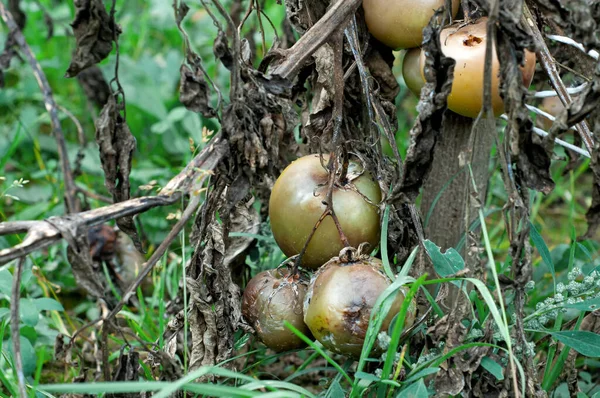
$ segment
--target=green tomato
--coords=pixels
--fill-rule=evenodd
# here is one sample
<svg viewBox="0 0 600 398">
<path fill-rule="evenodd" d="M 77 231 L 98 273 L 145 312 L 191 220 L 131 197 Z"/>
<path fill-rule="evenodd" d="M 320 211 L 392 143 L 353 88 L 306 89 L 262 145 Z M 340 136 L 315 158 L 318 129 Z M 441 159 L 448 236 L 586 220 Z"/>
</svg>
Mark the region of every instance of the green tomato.
<svg viewBox="0 0 600 398">
<path fill-rule="evenodd" d="M 286 168 L 276 182 L 272 190 L 269 205 L 269 214 L 274 238 L 286 256 L 292 256 L 300 253 L 314 227 L 326 208 L 325 202 L 327 195 L 328 172 L 323 166 L 318 155 L 308 155 L 295 161 Z M 381 200 L 381 191 L 377 182 L 365 170 L 360 175 L 361 167 L 357 162 L 350 161 L 348 172 L 349 181 L 343 185 L 336 184 L 332 193 L 333 207 L 343 231 L 351 246 L 356 247 L 367 241 L 373 248 L 377 245 L 380 235 L 380 221 L 378 204 Z M 344 247 L 332 217 L 327 216 L 318 227 L 310 242 L 302 260 L 302 266 L 316 269 L 338 254 Z M 328 162 L 328 157 L 324 155 L 324 162 Z"/>
<path fill-rule="evenodd" d="M 311 331 L 314 337 L 331 351 L 354 358 L 360 357 L 370 318 L 373 307 L 381 293 L 391 284 L 391 280 L 384 274 L 381 260 L 371 257 L 353 262 L 343 263 L 337 259 L 333 259 L 318 272 L 313 279 L 306 294 L 304 305 L 304 321 Z M 381 331 L 387 331 L 391 322 L 401 308 L 404 298 L 404 291 L 399 291 L 381 327 Z M 406 315 L 404 327 L 409 328 L 414 322 L 416 311 L 416 305 L 413 300 Z M 374 352 L 381 351 L 379 346 L 374 346 Z"/>
<path fill-rule="evenodd" d="M 445 0 L 363 0 L 363 7 L 367 26 L 371 34 L 377 39 L 389 47 L 396 49 L 401 49 L 412 48 L 420 46 L 422 42 L 422 32 L 429 22 L 435 10 L 445 5 Z M 459 0 L 452 0 L 452 15 L 456 16 L 459 6 Z"/>
</svg>

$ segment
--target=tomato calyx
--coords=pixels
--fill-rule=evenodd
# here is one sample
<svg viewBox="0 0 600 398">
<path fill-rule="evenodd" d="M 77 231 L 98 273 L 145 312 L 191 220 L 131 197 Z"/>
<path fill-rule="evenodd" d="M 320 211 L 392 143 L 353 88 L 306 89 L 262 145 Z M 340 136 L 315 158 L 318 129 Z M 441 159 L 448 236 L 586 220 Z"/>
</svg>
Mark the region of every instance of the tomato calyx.
<svg viewBox="0 0 600 398">
<path fill-rule="evenodd" d="M 363 242 L 356 248 L 349 246 L 342 249 L 337 257 L 332 258 L 330 261 L 339 262 L 343 265 L 350 265 L 359 262 L 366 261 L 370 257 L 369 252 L 371 245 L 367 242 Z"/>
</svg>

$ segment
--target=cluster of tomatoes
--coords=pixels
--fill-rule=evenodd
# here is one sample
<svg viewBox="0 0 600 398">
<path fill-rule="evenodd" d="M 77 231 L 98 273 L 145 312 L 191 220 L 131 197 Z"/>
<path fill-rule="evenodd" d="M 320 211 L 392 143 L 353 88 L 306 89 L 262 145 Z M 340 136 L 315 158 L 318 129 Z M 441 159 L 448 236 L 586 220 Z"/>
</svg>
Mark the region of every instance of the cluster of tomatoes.
<svg viewBox="0 0 600 398">
<path fill-rule="evenodd" d="M 445 0 L 364 0 L 363 5 L 366 23 L 372 35 L 386 45 L 394 49 L 407 49 L 403 63 L 403 77 L 409 89 L 418 96 L 424 84 L 423 70 L 425 63 L 425 55 L 420 48 L 423 28 L 427 25 L 435 10 L 445 5 Z M 480 113 L 483 105 L 484 69 L 487 38 L 487 17 L 471 21 L 459 21 L 443 29 L 440 35 L 440 42 L 442 51 L 446 57 L 453 58 L 456 62 L 452 87 L 448 100 L 448 109 L 463 116 L 474 118 Z M 494 114 L 498 117 L 504 110 L 503 102 L 500 96 L 499 81 L 499 65 L 494 42 L 492 48 L 492 106 Z M 523 85 L 528 87 L 532 80 L 535 68 L 535 54 L 526 50 L 525 62 L 521 69 Z M 460 0 L 452 0 L 452 12 L 453 18 L 458 12 Z"/>
<path fill-rule="evenodd" d="M 376 247 L 380 237 L 379 204 L 382 196 L 379 185 L 358 161 L 350 161 L 347 167 L 331 167 L 328 156 L 311 155 L 298 159 L 286 168 L 274 185 L 269 204 L 269 214 L 275 240 L 286 256 L 296 260 L 299 255 L 304 270 L 315 271 L 310 279 L 295 266 L 261 272 L 248 283 L 244 293 L 242 308 L 244 316 L 264 344 L 278 352 L 303 347 L 304 341 L 284 325 L 284 320 L 308 337 L 313 336 L 329 350 L 352 357 L 360 355 L 374 304 L 379 296 L 392 282 L 383 271 L 381 261 L 362 252 L 365 245 Z M 394 49 L 408 49 L 404 57 L 403 74 L 408 87 L 418 96 L 424 83 L 425 54 L 418 48 L 422 41 L 422 32 L 436 10 L 445 4 L 445 0 L 364 0 L 363 5 L 366 23 L 372 35 L 386 45 Z M 448 109 L 467 117 L 476 117 L 482 109 L 487 31 L 487 18 L 457 23 L 442 30 L 440 40 L 443 53 L 456 61 L 453 84 L 448 100 Z M 499 92 L 499 65 L 494 45 L 492 47 L 492 107 L 496 115 L 502 114 L 504 107 Z M 527 51 L 525 64 L 521 68 L 524 86 L 530 85 L 535 66 L 535 55 Z M 400 290 L 382 326 L 387 328 L 402 304 L 405 295 Z M 413 302 L 405 320 L 405 327 L 414 323 L 415 307 Z M 460 0 L 452 0 L 452 15 L 457 16 Z"/>
<path fill-rule="evenodd" d="M 331 351 L 352 357 L 360 355 L 374 304 L 380 295 L 392 282 L 384 272 L 381 261 L 363 252 L 364 248 L 377 246 L 380 236 L 379 205 L 382 197 L 379 185 L 358 161 L 350 160 L 345 168 L 341 165 L 335 170 L 329 169 L 329 156 L 309 155 L 297 160 L 287 167 L 275 183 L 270 197 L 269 212 L 274 237 L 283 252 L 293 260 L 302 252 L 301 265 L 306 272 L 301 273 L 290 266 L 258 273 L 248 284 L 244 292 L 242 307 L 244 317 L 254 328 L 261 341 L 271 349 L 285 351 L 303 346 L 305 342 L 283 324 L 285 320 L 308 337 L 313 336 Z M 401 307 L 404 297 L 403 292 L 399 292 L 382 326 L 385 331 Z M 405 320 L 405 326 L 409 326 L 414 322 L 415 309 L 412 305 Z M 305 274 L 315 271 L 310 279 Z M 335 219 L 327 211 L 332 208 Z M 332 200 L 332 206 L 328 207 L 327 200 Z M 349 247 L 343 243 L 342 233 Z"/>
</svg>

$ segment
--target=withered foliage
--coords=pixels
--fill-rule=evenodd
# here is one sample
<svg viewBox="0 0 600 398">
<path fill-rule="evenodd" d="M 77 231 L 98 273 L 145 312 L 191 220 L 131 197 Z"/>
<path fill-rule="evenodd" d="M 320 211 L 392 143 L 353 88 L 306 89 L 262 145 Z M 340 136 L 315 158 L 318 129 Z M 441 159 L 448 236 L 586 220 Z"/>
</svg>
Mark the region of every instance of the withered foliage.
<svg viewBox="0 0 600 398">
<path fill-rule="evenodd" d="M 77 74 L 77 79 L 89 101 L 100 108 L 104 108 L 104 107 L 108 101 L 109 96 L 111 96 L 111 90 L 100 68 L 96 65 L 93 65 L 83 70 Z"/>
<path fill-rule="evenodd" d="M 267 72 L 289 55 L 276 42 L 259 69 L 252 67 L 255 55 L 248 41 L 238 36 L 239 6 L 233 17 L 215 0 L 209 13 L 218 29 L 212 50 L 216 59 L 230 71 L 232 84 L 228 103 L 204 69 L 200 56 L 193 50 L 182 24 L 190 9 L 184 1 L 174 1 L 176 21 L 185 43 L 185 55 L 180 68 L 179 101 L 189 110 L 219 121 L 222 129 L 208 147 L 218 145 L 218 159 L 206 171 L 211 184 L 199 188 L 194 181 L 183 184 L 189 198 L 202 193 L 204 201 L 196 215 L 191 240 L 193 254 L 185 270 L 190 306 L 183 309 L 182 299 L 175 303 L 168 329 L 165 352 L 152 352 L 156 367 L 168 365 L 162 376 L 170 380 L 180 376 L 180 369 L 173 369 L 172 360 L 181 349 L 184 310 L 189 313 L 190 352 L 189 369 L 224 362 L 232 357 L 236 330 L 250 331 L 241 314 L 241 287 L 245 256 L 255 241 L 249 237 L 230 237 L 231 232 L 257 233 L 264 214 L 259 214 L 252 205 L 256 199 L 267 205 L 271 185 L 289 161 L 308 152 L 331 153 L 359 158 L 378 181 L 385 195 L 381 208 L 389 207 L 388 245 L 391 259 L 401 263 L 419 242 L 420 220 L 414 204 L 432 168 L 436 147 L 443 133 L 444 118 L 456 63 L 441 52 L 440 32 L 450 21 L 444 9 L 437 10 L 424 32 L 425 82 L 418 107 L 419 115 L 411 131 L 407 158 L 402 160 L 394 140 L 396 117 L 395 99 L 400 89 L 392 70 L 394 55 L 368 34 L 360 11 L 298 64 L 298 72 L 288 79 Z M 596 69 L 586 90 L 561 115 L 545 141 L 533 135 L 533 125 L 525 105 L 528 93 L 522 85 L 519 67 L 524 57 L 524 49 L 537 50 L 522 21 L 524 0 L 491 1 L 476 0 L 467 2 L 479 13 L 495 14 L 495 38 L 501 66 L 502 93 L 509 121 L 500 150 L 505 183 L 510 199 L 504 211 L 510 214 L 508 225 L 513 264 L 511 277 L 502 282 L 515 292 L 516 342 L 522 346 L 527 343 L 523 327 L 524 285 L 531 279 L 531 247 L 529 243 L 529 188 L 547 193 L 555 187 L 549 172 L 554 137 L 564 134 L 569 126 L 585 120 L 600 132 L 600 66 Z M 101 0 L 75 0 L 77 12 L 73 24 L 76 46 L 66 77 L 77 76 L 91 101 L 103 108 L 96 123 L 96 136 L 107 188 L 116 203 L 130 199 L 129 173 L 137 144 L 126 122 L 121 87 L 115 95 L 95 65 L 109 55 L 121 31 Z M 489 347 L 474 347 L 445 362 L 434 380 L 437 394 L 510 395 L 515 385 L 509 376 L 503 385 L 479 371 L 482 358 L 492 355 Z M 546 18 L 589 48 L 598 48 L 599 3 L 582 0 L 571 1 L 535 0 L 528 2 L 538 19 Z M 112 306 L 114 299 L 106 297 L 106 281 L 98 276 L 84 231 L 74 230 L 66 218 L 49 221 L 69 243 L 68 255 L 78 286 Z M 461 305 L 454 313 L 429 324 L 427 335 L 418 339 L 413 350 L 429 349 L 444 342 L 448 348 L 467 343 L 468 331 L 461 321 L 471 315 Z M 306 34 L 327 11 L 330 2 L 317 0 L 286 0 L 287 19 L 284 24 L 286 45 L 293 42 L 292 28 L 301 35 Z M 591 157 L 595 180 L 588 238 L 600 227 L 600 155 L 595 147 Z M 137 351 L 122 352 L 112 377 L 123 382 L 138 379 Z M 524 365 L 528 377 L 527 392 L 532 396 L 543 396 L 531 358 Z M 128 233 L 142 247 L 131 215 L 117 220 L 120 229 Z M 5 68 L 16 53 L 10 35 L 0 59 L 0 71 Z M 392 160 L 383 155 L 381 136 L 385 136 L 396 151 Z M 16 0 L 9 2 L 19 23 L 25 24 Z M 489 323 L 482 341 L 494 341 Z M 587 319 L 590 330 L 597 330 L 595 319 Z M 343 70 L 342 86 L 336 77 Z M 334 139 L 336 130 L 342 135 L 339 140 Z M 294 129 L 298 128 L 299 142 L 295 138 Z"/>
<path fill-rule="evenodd" d="M 76 47 L 73 54 L 72 60 L 66 72 L 66 77 L 75 77 L 80 72 L 88 67 L 96 64 L 104 59 L 109 55 L 113 48 L 113 30 L 120 34 L 120 29 L 108 13 L 102 0 L 75 0 L 76 14 L 75 19 L 71 25 L 76 39 Z"/>
<path fill-rule="evenodd" d="M 129 177 L 131 170 L 132 157 L 136 148 L 136 141 L 120 112 L 121 105 L 117 103 L 115 97 L 111 95 L 96 122 L 96 141 L 99 147 L 101 163 L 105 174 L 105 185 L 113 197 L 114 202 L 121 202 L 130 198 L 130 184 Z M 141 252 L 142 248 L 132 215 L 117 219 L 117 224 L 119 228 L 130 236 Z"/>
</svg>

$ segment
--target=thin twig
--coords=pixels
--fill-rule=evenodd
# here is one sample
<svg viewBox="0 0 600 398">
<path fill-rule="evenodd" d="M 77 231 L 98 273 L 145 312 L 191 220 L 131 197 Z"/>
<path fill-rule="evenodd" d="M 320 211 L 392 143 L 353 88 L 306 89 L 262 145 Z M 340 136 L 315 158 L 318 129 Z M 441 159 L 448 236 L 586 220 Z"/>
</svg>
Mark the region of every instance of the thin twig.
<svg viewBox="0 0 600 398">
<path fill-rule="evenodd" d="M 0 15 L 8 27 L 18 45 L 28 61 L 42 93 L 45 105 L 50 117 L 54 135 L 57 142 L 58 152 L 65 185 L 65 200 L 67 213 L 75 213 L 80 210 L 79 205 L 76 201 L 76 189 L 68 157 L 68 153 L 64 135 L 58 115 L 58 107 L 53 96 L 52 90 L 42 69 L 11 13 L 7 10 L 2 2 L 0 2 Z"/>
<path fill-rule="evenodd" d="M 150 257 L 136 278 L 129 286 L 123 294 L 121 299 L 118 303 L 107 316 L 106 319 L 110 319 L 114 317 L 131 298 L 147 276 L 152 270 L 155 265 L 165 253 L 173 241 L 183 229 L 187 223 L 195 213 L 201 203 L 202 195 L 199 193 L 192 194 L 190 202 L 182 214 L 180 219 Z M 210 177 L 208 174 L 197 183 L 197 187 L 202 186 L 206 180 Z"/>
<path fill-rule="evenodd" d="M 262 20 L 262 14 L 260 4 L 260 0 L 254 0 L 256 4 L 256 8 L 258 21 L 261 35 L 263 50 L 263 56 L 268 52 L 267 48 L 265 35 L 264 28 Z"/>
<path fill-rule="evenodd" d="M 233 50 L 233 55 L 234 59 L 231 66 L 231 86 L 230 99 L 233 101 L 240 100 L 241 80 L 240 66 L 241 48 L 241 43 L 239 33 L 229 13 L 225 9 L 219 0 L 212 0 L 213 3 L 217 8 L 219 12 L 226 21 L 232 34 Z"/>
<path fill-rule="evenodd" d="M 115 44 L 115 61 L 114 76 L 110 83 L 116 82 L 118 90 L 114 94 L 116 101 L 120 94 L 122 102 L 120 105 L 123 113 L 123 123 L 126 123 L 126 102 L 125 93 L 119 79 L 120 51 L 118 39 L 118 26 L 115 19 L 116 9 L 116 0 L 113 0 L 110 12 L 110 19 L 113 37 L 113 41 Z"/>
<path fill-rule="evenodd" d="M 77 192 L 80 193 L 89 198 L 100 201 L 105 203 L 110 204 L 114 203 L 112 198 L 90 191 L 83 187 L 79 186 L 77 186 Z"/>
<path fill-rule="evenodd" d="M 11 333 L 14 357 L 20 396 L 22 398 L 27 398 L 26 386 L 23 368 L 23 364 L 20 346 L 20 325 L 19 314 L 20 294 L 21 282 L 25 259 L 25 257 L 21 257 L 17 264 L 13 277 L 11 296 L 10 316 L 11 322 Z"/>
</svg>

